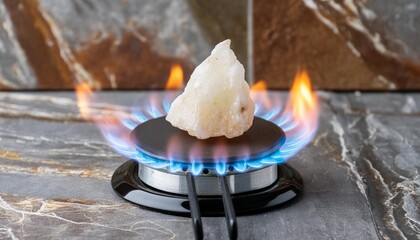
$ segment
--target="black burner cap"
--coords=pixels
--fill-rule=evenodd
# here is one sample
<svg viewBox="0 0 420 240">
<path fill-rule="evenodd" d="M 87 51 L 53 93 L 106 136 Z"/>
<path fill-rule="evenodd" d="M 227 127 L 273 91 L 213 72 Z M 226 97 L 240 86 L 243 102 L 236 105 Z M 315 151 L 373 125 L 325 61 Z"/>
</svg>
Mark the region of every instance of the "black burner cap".
<svg viewBox="0 0 420 240">
<path fill-rule="evenodd" d="M 225 151 L 225 162 L 230 163 L 244 159 L 254 159 L 266 156 L 278 150 L 285 140 L 285 134 L 282 129 L 273 123 L 258 117 L 254 118 L 253 124 L 249 130 L 239 137 L 229 139 L 225 137 L 217 137 L 201 140 L 189 135 L 187 132 L 172 126 L 164 117 L 152 119 L 137 126 L 131 133 L 131 137 L 137 145 L 137 149 L 148 156 L 163 160 L 190 163 L 194 160 L 204 163 L 213 163 L 219 160 L 214 158 L 216 151 Z M 194 148 L 196 154 L 199 159 L 190 159 L 190 153 Z"/>
</svg>

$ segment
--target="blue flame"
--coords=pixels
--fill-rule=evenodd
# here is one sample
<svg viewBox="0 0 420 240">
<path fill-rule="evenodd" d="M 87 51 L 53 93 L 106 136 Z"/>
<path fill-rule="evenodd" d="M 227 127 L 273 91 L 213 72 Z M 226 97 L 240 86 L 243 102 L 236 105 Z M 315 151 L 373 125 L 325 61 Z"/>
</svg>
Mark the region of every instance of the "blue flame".
<svg viewBox="0 0 420 240">
<path fill-rule="evenodd" d="M 224 175 L 227 171 L 227 166 L 226 162 L 222 161 L 218 161 L 220 162 L 215 163 L 215 168 L 218 175 Z"/>
<path fill-rule="evenodd" d="M 192 175 L 197 175 L 201 173 L 204 167 L 205 166 L 201 163 L 195 162 L 192 164 L 191 171 L 194 174 Z"/>
<path fill-rule="evenodd" d="M 164 116 L 168 113 L 171 103 L 177 95 L 177 92 L 166 92 L 163 98 L 154 96 L 150 97 L 150 103 L 146 104 L 141 107 L 132 107 L 130 116 L 120 117 L 119 119 L 121 123 L 120 126 L 100 126 L 104 137 L 116 152 L 128 158 L 137 160 L 141 163 L 157 169 L 165 168 L 172 172 L 189 171 L 196 175 L 202 173 L 205 169 L 215 172 L 220 175 L 224 175 L 230 171 L 244 172 L 250 169 L 257 169 L 274 164 L 282 164 L 292 157 L 311 141 L 316 131 L 316 127 L 312 128 L 305 126 L 294 120 L 291 113 L 278 106 L 268 109 L 256 103 L 255 115 L 264 119 L 272 122 L 282 128 L 286 135 L 286 139 L 279 150 L 268 156 L 254 159 L 245 159 L 231 163 L 227 163 L 220 158 L 216 163 L 199 163 L 199 161 L 192 161 L 192 164 L 185 163 L 172 159 L 169 161 L 162 160 L 151 157 L 137 150 L 133 143 L 129 139 L 129 134 L 137 125 L 154 118 Z"/>
</svg>

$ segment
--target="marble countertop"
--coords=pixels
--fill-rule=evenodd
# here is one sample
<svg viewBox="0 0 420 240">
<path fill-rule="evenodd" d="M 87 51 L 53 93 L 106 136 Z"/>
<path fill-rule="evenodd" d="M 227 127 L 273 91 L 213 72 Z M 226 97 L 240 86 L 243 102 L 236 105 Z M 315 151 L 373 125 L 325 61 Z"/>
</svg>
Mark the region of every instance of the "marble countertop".
<svg viewBox="0 0 420 240">
<path fill-rule="evenodd" d="M 420 239 L 420 157 L 420 93 L 341 93 L 321 92 L 321 116 L 319 130 L 312 142 L 294 158 L 288 162 L 302 174 L 305 186 L 303 197 L 296 203 L 260 214 L 238 217 L 239 239 Z M 25 92 L 1 92 L 0 97 L 0 239 L 88 239 L 92 238 L 121 239 L 193 239 L 193 230 L 189 218 L 172 216 L 140 208 L 121 199 L 114 193 L 110 185 L 110 178 L 114 170 L 126 160 L 110 149 L 93 123 L 83 121 L 78 112 L 73 92 Z M 127 106 L 147 98 L 151 92 L 103 92 L 98 95 L 97 99 Z M 224 218 L 203 218 L 205 239 L 227 239 L 227 232 Z M 282 92 L 271 92 L 271 94 L 286 94 Z"/>
</svg>

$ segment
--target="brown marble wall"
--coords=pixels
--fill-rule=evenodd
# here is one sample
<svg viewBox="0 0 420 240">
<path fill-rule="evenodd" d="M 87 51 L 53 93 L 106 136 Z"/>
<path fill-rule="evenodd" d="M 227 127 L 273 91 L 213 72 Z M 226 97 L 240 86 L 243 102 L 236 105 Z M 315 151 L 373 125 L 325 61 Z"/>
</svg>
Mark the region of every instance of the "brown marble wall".
<svg viewBox="0 0 420 240">
<path fill-rule="evenodd" d="M 173 1 L 162 0 L 152 1 L 124 0 L 88 0 L 84 1 L 70 0 L 5 0 L 0 2 L 0 21 L 3 23 L 0 32 L 0 89 L 72 89 L 77 82 L 86 81 L 92 85 L 104 89 L 150 89 L 163 88 L 169 76 L 171 67 L 177 64 L 181 66 L 187 79 L 195 66 L 207 57 L 214 44 L 227 38 L 231 38 L 233 47 L 242 61 L 247 61 L 247 44 L 242 35 L 246 35 L 246 1 L 230 4 L 235 8 L 225 8 L 221 16 L 216 9 L 222 9 L 223 4 L 229 1 L 219 1 L 210 6 L 196 1 L 177 0 Z M 233 24 L 223 25 L 221 19 L 224 15 L 228 19 Z"/>
<path fill-rule="evenodd" d="M 273 1 L 254 1 L 254 45 L 255 79 L 265 79 L 271 88 L 288 88 L 298 68 L 307 68 L 314 82 L 315 87 L 319 89 L 366 90 L 409 90 L 420 89 L 420 51 L 418 42 L 420 41 L 420 5 L 419 1 L 356 0 L 348 1 L 338 0 L 334 1 L 312 0 L 277 0 Z"/>
<path fill-rule="evenodd" d="M 232 1 L 164 0 L 150 1 L 128 0 L 2 0 L 0 5 L 0 89 L 37 90 L 72 89 L 77 82 L 88 81 L 94 86 L 105 89 L 155 89 L 164 87 L 172 66 L 178 64 L 184 69 L 184 79 L 188 78 L 194 67 L 207 57 L 213 46 L 222 39 L 231 38 L 234 49 L 247 71 L 249 81 L 264 79 L 272 89 L 288 89 L 298 68 L 307 68 L 317 89 L 352 90 L 420 90 L 420 3 L 416 0 L 337 0 L 333 1 L 313 0 Z"/>
</svg>

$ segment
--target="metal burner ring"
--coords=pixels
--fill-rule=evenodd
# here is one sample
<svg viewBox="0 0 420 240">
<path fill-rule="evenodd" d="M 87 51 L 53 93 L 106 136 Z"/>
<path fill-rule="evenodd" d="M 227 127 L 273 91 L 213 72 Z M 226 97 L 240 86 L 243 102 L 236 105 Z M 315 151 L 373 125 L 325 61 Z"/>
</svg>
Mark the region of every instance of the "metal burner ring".
<svg viewBox="0 0 420 240">
<path fill-rule="evenodd" d="M 236 194 L 254 191 L 268 187 L 276 181 L 278 177 L 278 169 L 277 165 L 271 165 L 267 167 L 242 173 L 231 174 L 226 176 L 231 193 Z M 149 186 L 159 190 L 171 193 L 186 195 L 188 194 L 187 184 L 185 174 L 181 173 L 171 173 L 162 169 L 155 169 L 142 164 L 140 164 L 138 174 L 140 180 Z M 198 196 L 220 196 L 221 193 L 217 176 L 205 176 L 201 175 L 195 177 L 195 183 Z"/>
</svg>

